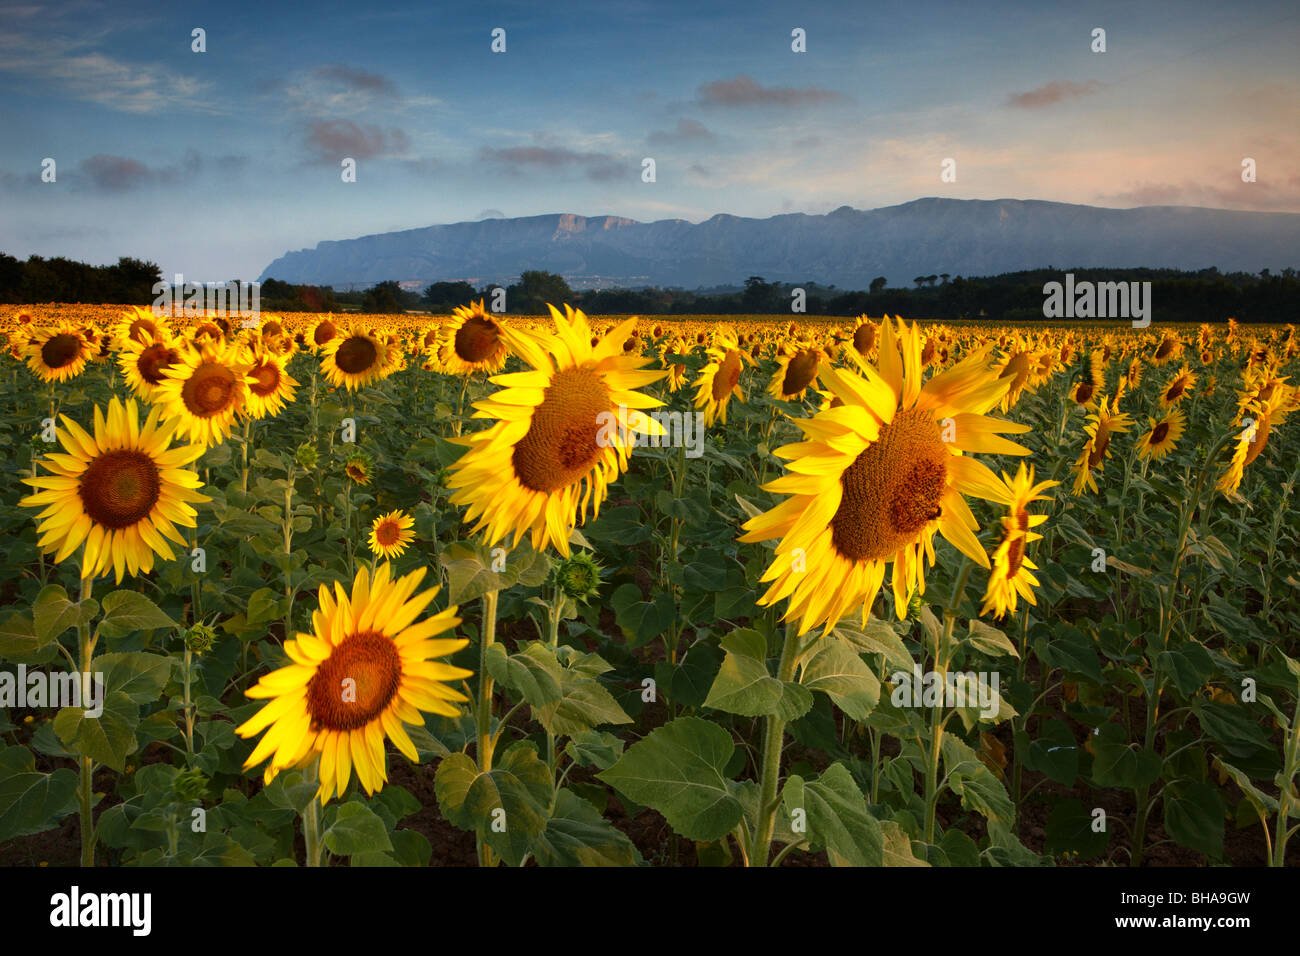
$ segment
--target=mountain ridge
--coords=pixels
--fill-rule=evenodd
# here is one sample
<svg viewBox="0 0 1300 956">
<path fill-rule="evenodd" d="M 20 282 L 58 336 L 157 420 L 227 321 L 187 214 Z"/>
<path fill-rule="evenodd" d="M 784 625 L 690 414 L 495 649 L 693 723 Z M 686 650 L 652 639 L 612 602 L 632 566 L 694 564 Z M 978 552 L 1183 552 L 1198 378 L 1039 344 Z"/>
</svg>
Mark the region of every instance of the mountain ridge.
<svg viewBox="0 0 1300 956">
<path fill-rule="evenodd" d="M 411 286 L 437 281 L 510 282 L 526 269 L 539 269 L 563 275 L 574 288 L 661 286 L 693 288 L 737 283 L 750 274 L 770 280 L 865 288 L 876 275 L 885 275 L 892 286 L 909 285 L 916 274 L 985 275 L 1064 264 L 1074 267 L 1136 267 L 1257 271 L 1300 264 L 1300 213 L 1243 211 L 1194 206 L 1147 206 L 1124 209 L 1030 199 L 966 200 L 924 196 L 899 205 L 863 210 L 844 205 L 826 214 L 786 213 L 764 218 L 718 213 L 696 224 L 680 218 L 644 222 L 611 214 L 556 213 L 442 224 L 317 243 L 316 247 L 287 252 L 268 265 L 259 278 L 340 287 L 362 287 L 392 278 Z"/>
</svg>

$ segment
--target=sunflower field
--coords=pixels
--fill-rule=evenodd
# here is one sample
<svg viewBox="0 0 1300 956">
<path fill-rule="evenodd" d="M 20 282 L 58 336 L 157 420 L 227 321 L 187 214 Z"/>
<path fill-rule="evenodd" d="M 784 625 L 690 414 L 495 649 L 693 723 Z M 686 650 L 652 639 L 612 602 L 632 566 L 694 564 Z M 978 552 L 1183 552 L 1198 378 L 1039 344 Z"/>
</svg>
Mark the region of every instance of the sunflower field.
<svg viewBox="0 0 1300 956">
<path fill-rule="evenodd" d="M 111 306 L 19 306 L 0 318 L 1 435 L 13 466 L 0 483 L 4 573 L 0 623 L 0 861 L 7 865 L 810 866 L 1295 865 L 1300 825 L 1300 431 L 1286 421 L 1300 406 L 1300 343 L 1293 325 L 948 324 L 800 316 L 593 318 L 565 306 L 546 318 L 497 316 L 476 303 L 447 316 L 294 314 L 254 321 Z"/>
</svg>

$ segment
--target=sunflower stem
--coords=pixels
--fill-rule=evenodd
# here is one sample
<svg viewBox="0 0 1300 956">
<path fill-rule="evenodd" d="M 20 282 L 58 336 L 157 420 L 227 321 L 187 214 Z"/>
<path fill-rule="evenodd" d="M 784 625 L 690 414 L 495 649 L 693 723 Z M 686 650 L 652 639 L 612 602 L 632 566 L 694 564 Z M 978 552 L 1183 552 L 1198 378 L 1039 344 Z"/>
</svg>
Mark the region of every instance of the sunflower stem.
<svg viewBox="0 0 1300 956">
<path fill-rule="evenodd" d="M 81 851 L 79 864 L 83 867 L 94 867 L 96 837 L 92 812 L 92 787 L 94 764 L 91 757 L 83 755 L 78 758 L 79 766 L 78 795 Z M 89 620 L 82 615 L 78 628 L 80 679 L 84 688 L 91 675 L 90 665 L 93 652 Z M 91 598 L 93 577 L 83 576 L 80 583 L 79 606 Z M 86 571 L 83 557 L 83 575 Z"/>
<path fill-rule="evenodd" d="M 762 748 L 761 781 L 759 804 L 759 817 L 748 856 L 750 866 L 768 867 L 778 805 L 776 801 L 786 721 L 777 714 L 769 714 L 765 719 Z M 799 642 L 793 623 L 787 622 L 777 677 L 783 684 L 793 679 L 798 658 Z"/>
<path fill-rule="evenodd" d="M 491 590 L 482 595 L 482 631 L 480 641 L 478 697 L 476 712 L 477 752 L 478 769 L 481 774 L 491 772 L 494 745 L 491 730 L 493 682 L 488 670 L 487 662 L 489 649 L 495 640 L 496 619 L 499 594 L 498 590 Z M 478 850 L 480 865 L 486 867 L 495 866 L 492 850 L 480 834 L 478 840 Z"/>
<path fill-rule="evenodd" d="M 314 793 L 302 814 L 305 855 L 305 866 L 310 867 L 320 867 L 322 859 L 322 841 L 320 831 L 320 815 L 321 803 Z M 314 784 L 319 783 L 319 758 L 312 763 L 306 782 Z"/>
</svg>

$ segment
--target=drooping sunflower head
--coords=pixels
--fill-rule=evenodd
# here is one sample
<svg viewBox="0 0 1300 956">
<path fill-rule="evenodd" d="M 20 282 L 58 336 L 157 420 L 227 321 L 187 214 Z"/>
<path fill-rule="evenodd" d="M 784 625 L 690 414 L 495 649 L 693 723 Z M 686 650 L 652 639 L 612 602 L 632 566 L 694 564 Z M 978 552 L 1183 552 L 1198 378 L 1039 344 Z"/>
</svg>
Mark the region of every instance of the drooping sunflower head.
<svg viewBox="0 0 1300 956">
<path fill-rule="evenodd" d="M 1000 618 L 1015 612 L 1021 597 L 1032 605 L 1037 603 L 1032 589 L 1040 584 L 1031 572 L 1038 568 L 1026 555 L 1026 546 L 1042 537 L 1032 529 L 1046 521 L 1046 515 L 1030 512 L 1029 507 L 1033 502 L 1048 499 L 1041 492 L 1059 483 L 1054 481 L 1046 481 L 1035 484 L 1033 466 L 1027 468 L 1022 461 L 1014 479 L 1003 473 L 1001 477 L 1009 499 L 1007 512 L 1002 520 L 1003 530 L 1001 540 L 993 555 L 990 576 L 980 614 L 984 615 L 992 611 Z"/>
<path fill-rule="evenodd" d="M 695 407 L 703 412 L 706 426 L 712 426 L 716 421 L 725 425 L 729 401 L 734 397 L 741 402 L 746 400 L 739 380 L 746 365 L 754 361 L 740 346 L 739 341 L 721 329 L 715 336 L 713 346 L 706 350 L 706 355 L 710 360 L 701 370 L 696 381 Z"/>
<path fill-rule="evenodd" d="M 292 663 L 264 676 L 246 695 L 254 699 L 269 699 L 269 703 L 235 731 L 247 739 L 266 731 L 243 766 L 248 770 L 270 759 L 263 778 L 269 783 L 280 771 L 319 759 L 320 802 L 344 793 L 354 772 L 368 795 L 380 790 L 387 780 L 385 736 L 414 763 L 419 755 L 403 724 L 423 725 L 422 710 L 453 718 L 460 715 L 458 704 L 468 699 L 449 684 L 473 676 L 471 671 L 435 660 L 458 652 L 469 643 L 465 639 L 435 637 L 459 625 L 455 606 L 415 622 L 437 594 L 438 587 L 414 594 L 425 573 L 424 568 L 392 581 L 388 563 L 379 566 L 372 579 L 363 565 L 348 592 L 340 582 L 320 588 L 311 633 L 300 632 L 283 646 Z"/>
<path fill-rule="evenodd" d="M 25 355 L 29 369 L 44 382 L 63 382 L 80 374 L 92 358 L 94 350 L 81 331 L 71 323 L 63 321 L 51 327 L 38 329 L 32 333 L 25 346 Z"/>
<path fill-rule="evenodd" d="M 569 536 L 593 501 L 596 515 L 610 483 L 626 468 L 634 434 L 662 436 L 663 426 L 640 411 L 664 404 L 635 389 L 663 378 L 667 372 L 643 369 L 650 359 L 622 352 L 636 318 L 627 319 L 591 346 L 592 333 L 586 315 L 567 307 L 564 315 L 552 307 L 555 335 L 507 328 L 510 346 L 532 369 L 491 379 L 504 389 L 475 404 L 476 416 L 498 419 L 493 426 L 459 440 L 471 449 L 453 464 L 448 486 L 454 490 L 450 502 L 467 506 L 465 521 L 476 521 L 474 532 L 485 529 L 489 545 L 513 531 L 515 544 L 527 531 L 537 551 L 551 544 L 565 557 L 569 552 Z"/>
<path fill-rule="evenodd" d="M 1114 434 L 1128 432 L 1133 424 L 1127 413 L 1117 412 L 1108 398 L 1103 396 L 1095 412 L 1089 416 L 1084 428 L 1088 438 L 1074 466 L 1075 480 L 1072 491 L 1077 496 L 1086 487 L 1095 493 L 1099 490 L 1094 477 L 1103 470 L 1105 460 L 1110 457 L 1110 442 Z"/>
<path fill-rule="evenodd" d="M 184 467 L 202 455 L 203 448 L 191 445 L 168 449 L 175 430 L 174 420 L 160 424 L 160 408 L 154 407 L 141 427 L 135 401 L 113 398 L 106 410 L 96 405 L 92 434 L 64 415 L 64 428 L 55 433 L 65 452 L 48 456 L 38 462 L 46 473 L 22 480 L 39 491 L 21 500 L 21 505 L 45 508 L 38 516 L 41 547 L 61 563 L 83 544 L 82 577 L 96 577 L 113 569 L 119 584 L 124 575 L 151 572 L 155 554 L 169 561 L 175 557 L 165 539 L 189 547 L 175 526 L 195 527 L 196 512 L 190 504 L 211 500 L 196 491 L 203 484 L 195 473 Z"/>
<path fill-rule="evenodd" d="M 374 473 L 374 459 L 366 452 L 358 448 L 350 454 L 345 461 L 344 468 L 345 474 L 354 484 L 365 485 L 369 483 Z"/>
<path fill-rule="evenodd" d="M 236 416 L 244 410 L 253 381 L 248 374 L 249 364 L 241 349 L 230 343 L 205 339 L 197 348 L 181 351 L 178 361 L 162 369 L 162 379 L 155 388 L 154 401 L 163 407 L 165 417 L 178 419 L 178 434 L 187 436 L 188 440 L 204 447 L 218 444 L 228 436 Z"/>
<path fill-rule="evenodd" d="M 1161 394 L 1160 403 L 1162 408 L 1170 408 L 1185 398 L 1195 384 L 1197 376 L 1190 369 L 1189 365 L 1184 363 L 1183 367 L 1170 381 Z"/>
<path fill-rule="evenodd" d="M 399 509 L 375 518 L 372 524 L 368 539 L 369 548 L 376 556 L 390 559 L 400 556 L 414 539 L 414 518 Z"/>
<path fill-rule="evenodd" d="M 796 422 L 807 440 L 777 449 L 776 454 L 788 461 L 787 474 L 764 486 L 765 490 L 792 496 L 773 509 L 746 522 L 742 542 L 779 538 L 775 558 L 761 579 L 774 583 L 758 603 L 768 605 L 789 597 L 786 619 L 799 619 L 799 634 L 819 624 L 831 626 L 849 611 L 871 608 L 891 562 L 895 614 L 906 617 L 909 593 L 924 591 L 924 563 L 934 561 L 933 536 L 937 532 L 985 568 L 989 559 L 973 532 L 979 527 L 964 498 L 964 493 L 1006 502 L 1009 493 L 988 468 L 966 452 L 1028 454 L 1028 450 L 998 434 L 1028 432 L 1028 427 L 985 415 L 1004 397 L 1009 384 L 990 367 L 987 347 L 977 350 L 955 365 L 922 383 L 917 329 L 885 323 L 876 367 L 859 360 L 857 371 L 827 369 L 822 381 L 843 403 Z"/>
<path fill-rule="evenodd" d="M 504 325 L 484 308 L 484 300 L 465 306 L 457 307 L 440 331 L 439 356 L 447 373 L 461 375 L 482 372 L 493 373 L 504 368 L 509 351 Z"/>
</svg>

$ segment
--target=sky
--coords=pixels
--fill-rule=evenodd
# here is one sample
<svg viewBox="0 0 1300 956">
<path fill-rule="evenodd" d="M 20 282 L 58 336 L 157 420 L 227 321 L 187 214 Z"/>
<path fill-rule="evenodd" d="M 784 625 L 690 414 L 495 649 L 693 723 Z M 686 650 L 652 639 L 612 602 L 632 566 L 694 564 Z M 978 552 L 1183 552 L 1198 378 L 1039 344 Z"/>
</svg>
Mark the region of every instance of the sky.
<svg viewBox="0 0 1300 956">
<path fill-rule="evenodd" d="M 965 3 L 674 2 L 258 3 L 0 2 L 0 252 L 107 263 L 129 254 L 196 282 L 255 277 L 277 255 L 330 240 L 466 220 L 559 213 L 702 221 L 718 213 L 755 217 L 895 205 L 923 197 L 1038 199 L 1107 206 L 1186 205 L 1300 213 L 1300 9 L 1293 0 L 1259 2 Z M 1246 157 L 1255 160 L 1256 182 L 1241 181 Z M 955 182 L 941 181 L 943 160 L 955 160 Z M 355 182 L 343 182 L 342 163 L 356 160 Z M 1095 28 L 1105 29 L 1105 52 L 1093 52 Z M 44 160 L 54 159 L 54 182 L 41 181 Z M 645 158 L 655 162 L 655 182 L 642 181 Z M 505 52 L 491 50 L 497 29 L 504 30 Z M 803 30 L 805 52 L 793 51 L 795 29 Z M 206 51 L 192 49 L 201 27 Z"/>
</svg>

